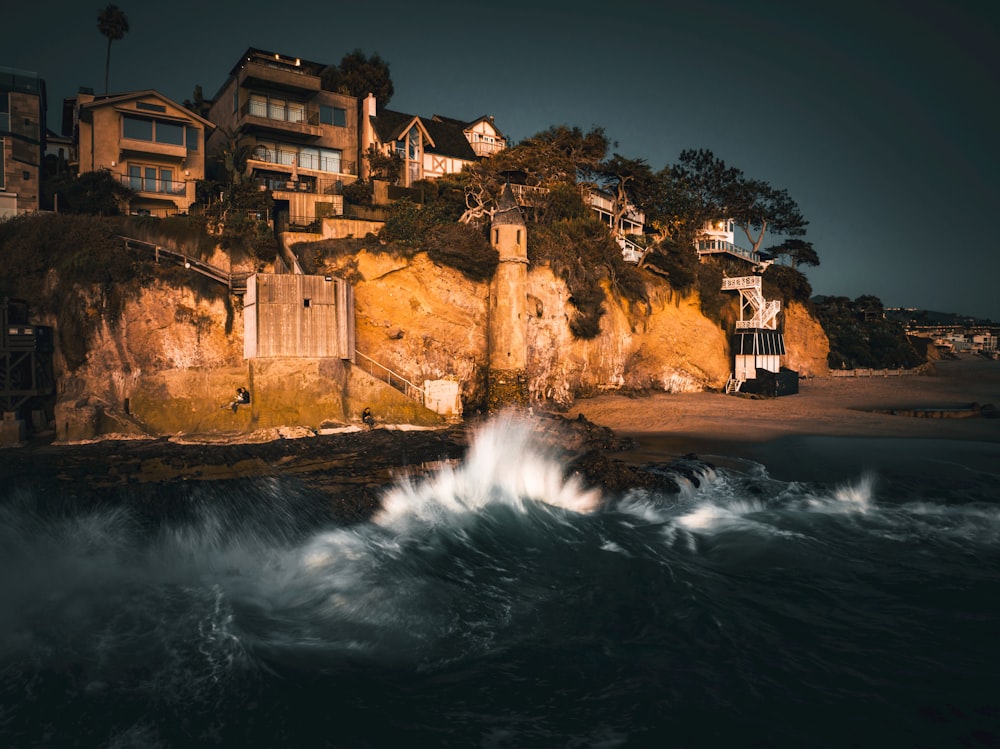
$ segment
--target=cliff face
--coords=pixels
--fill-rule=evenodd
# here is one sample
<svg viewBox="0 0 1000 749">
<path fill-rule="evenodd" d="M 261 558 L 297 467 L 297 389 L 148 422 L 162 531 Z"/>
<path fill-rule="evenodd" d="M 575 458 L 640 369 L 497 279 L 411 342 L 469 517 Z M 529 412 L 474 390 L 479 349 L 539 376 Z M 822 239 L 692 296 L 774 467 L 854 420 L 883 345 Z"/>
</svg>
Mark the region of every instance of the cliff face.
<svg viewBox="0 0 1000 749">
<path fill-rule="evenodd" d="M 56 359 L 59 401 L 56 416 L 58 437 L 73 440 L 91 433 L 141 431 L 157 434 L 228 431 L 296 424 L 316 427 L 325 422 L 353 420 L 357 392 L 370 401 L 381 396 L 355 381 L 339 361 L 261 360 L 252 366 L 243 359 L 243 321 L 241 301 L 199 297 L 189 289 L 158 284 L 135 290 L 117 320 L 105 320 L 89 345 L 86 364 L 68 374 Z M 677 392 L 721 388 L 730 374 L 729 332 L 700 313 L 697 297 L 681 297 L 658 279 L 650 279 L 650 305 L 631 308 L 608 292 L 598 337 L 591 340 L 574 340 L 568 325 L 572 310 L 565 285 L 546 267 L 532 267 L 527 277 L 528 390 L 533 401 L 567 408 L 575 398 L 613 389 Z M 361 252 L 354 259 L 361 278 L 354 283 L 357 349 L 412 382 L 453 378 L 461 383 L 463 400 L 474 407 L 484 404 L 489 284 L 472 282 L 456 271 L 435 265 L 422 253 L 409 260 Z M 821 328 L 802 305 L 791 304 L 785 312 L 786 365 L 806 375 L 825 374 L 828 344 Z M 253 409 L 221 409 L 238 385 L 249 385 L 256 396 Z M 378 411 L 387 418 L 411 419 L 403 404 L 382 399 Z"/>
<path fill-rule="evenodd" d="M 575 398 L 613 389 L 683 392 L 723 387 L 731 371 L 728 331 L 702 315 L 697 296 L 679 296 L 658 278 L 650 278 L 650 306 L 634 308 L 607 291 L 599 335 L 591 340 L 574 339 L 569 328 L 572 309 L 565 284 L 546 267 L 531 267 L 528 274 L 528 387 L 532 400 L 567 408 Z M 355 285 L 358 349 L 418 384 L 424 380 L 452 377 L 461 382 L 465 401 L 476 404 L 484 402 L 488 285 L 471 282 L 456 271 L 432 264 L 423 253 L 410 261 L 362 252 L 355 258 L 362 278 Z M 821 328 L 802 305 L 792 304 L 785 317 L 786 337 L 795 353 L 787 366 L 811 376 L 825 372 L 828 344 Z"/>
</svg>

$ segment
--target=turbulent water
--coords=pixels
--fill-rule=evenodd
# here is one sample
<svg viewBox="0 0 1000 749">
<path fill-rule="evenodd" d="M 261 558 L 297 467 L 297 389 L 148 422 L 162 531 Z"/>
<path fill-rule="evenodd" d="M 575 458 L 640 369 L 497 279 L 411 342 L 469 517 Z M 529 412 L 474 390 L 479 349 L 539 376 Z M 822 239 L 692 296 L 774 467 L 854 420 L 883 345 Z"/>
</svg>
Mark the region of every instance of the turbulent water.
<svg viewBox="0 0 1000 749">
<path fill-rule="evenodd" d="M 37 486 L 0 488 L 0 746 L 180 747 L 417 746 L 423 747 L 996 746 L 1000 741 L 1000 495 L 997 474 L 952 463 L 944 474 L 928 461 L 914 462 L 909 473 L 858 472 L 831 483 L 778 481 L 759 463 L 705 469 L 678 494 L 602 496 L 564 478 L 559 458 L 534 440 L 528 423 L 498 422 L 482 430 L 465 460 L 417 483 L 402 482 L 385 496 L 382 511 L 367 524 L 325 528 L 313 510 L 316 500 L 293 478 L 251 482 L 188 482 L 171 488 L 197 512 L 152 523 L 121 506 L 47 509 Z"/>
</svg>

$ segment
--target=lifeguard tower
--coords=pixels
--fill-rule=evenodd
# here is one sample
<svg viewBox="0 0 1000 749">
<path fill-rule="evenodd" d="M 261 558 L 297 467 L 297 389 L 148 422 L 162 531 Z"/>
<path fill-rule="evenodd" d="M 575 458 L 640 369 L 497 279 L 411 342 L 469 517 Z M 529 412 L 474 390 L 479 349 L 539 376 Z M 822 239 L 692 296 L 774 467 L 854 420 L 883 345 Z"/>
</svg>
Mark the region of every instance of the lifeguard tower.
<svg viewBox="0 0 1000 749">
<path fill-rule="evenodd" d="M 723 278 L 722 291 L 738 291 L 740 295 L 740 315 L 732 341 L 734 365 L 733 373 L 726 385 L 726 393 L 744 392 L 773 397 L 798 393 L 798 373 L 781 367 L 781 357 L 786 354 L 783 333 L 778 330 L 777 319 L 782 306 L 780 300 L 766 300 L 762 293 L 762 277 L 758 275 Z"/>
</svg>

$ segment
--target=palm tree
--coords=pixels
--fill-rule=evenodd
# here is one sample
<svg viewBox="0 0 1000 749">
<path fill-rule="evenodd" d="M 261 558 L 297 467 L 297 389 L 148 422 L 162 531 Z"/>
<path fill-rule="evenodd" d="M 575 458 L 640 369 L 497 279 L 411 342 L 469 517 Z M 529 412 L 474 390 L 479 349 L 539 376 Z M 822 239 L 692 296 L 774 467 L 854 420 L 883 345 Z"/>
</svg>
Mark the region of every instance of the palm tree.
<svg viewBox="0 0 1000 749">
<path fill-rule="evenodd" d="M 113 41 L 122 39 L 129 30 L 129 22 L 123 11 L 116 4 L 109 4 L 103 10 L 99 11 L 97 26 L 101 34 L 108 38 L 106 65 L 105 94 L 109 93 L 109 78 L 111 51 L 111 46 Z"/>
</svg>

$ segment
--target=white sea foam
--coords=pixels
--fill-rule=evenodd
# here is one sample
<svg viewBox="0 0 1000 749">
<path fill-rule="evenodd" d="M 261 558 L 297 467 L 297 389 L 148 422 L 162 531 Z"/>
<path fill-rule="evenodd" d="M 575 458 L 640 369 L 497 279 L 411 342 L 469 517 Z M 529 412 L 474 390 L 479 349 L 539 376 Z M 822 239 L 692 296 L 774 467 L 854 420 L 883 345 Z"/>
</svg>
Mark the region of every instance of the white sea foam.
<svg viewBox="0 0 1000 749">
<path fill-rule="evenodd" d="M 528 502 L 542 503 L 579 513 L 593 512 L 600 505 L 601 495 L 598 490 L 585 488 L 577 478 L 566 476 L 558 458 L 556 446 L 540 437 L 535 420 L 506 414 L 489 422 L 476 433 L 467 456 L 456 468 L 446 464 L 433 476 L 419 484 L 406 480 L 386 494 L 374 522 L 387 527 L 395 527 L 415 520 L 432 524 L 453 519 L 456 515 L 475 512 L 491 504 L 502 504 L 524 512 Z"/>
</svg>

